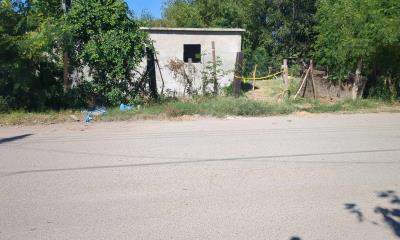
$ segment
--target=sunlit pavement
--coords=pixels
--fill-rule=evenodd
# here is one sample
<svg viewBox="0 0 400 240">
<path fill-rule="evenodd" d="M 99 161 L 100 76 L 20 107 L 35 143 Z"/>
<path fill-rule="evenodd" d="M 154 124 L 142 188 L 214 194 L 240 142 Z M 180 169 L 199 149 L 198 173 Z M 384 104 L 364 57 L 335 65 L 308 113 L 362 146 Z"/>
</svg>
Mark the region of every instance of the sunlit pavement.
<svg viewBox="0 0 400 240">
<path fill-rule="evenodd" d="M 356 239 L 387 240 L 400 239 L 400 114 L 376 114 L 291 116 L 262 118 L 201 119 L 193 121 L 146 121 L 111 123 L 95 123 L 87 127 L 80 123 L 37 127 L 0 128 L 0 239 L 202 239 Z"/>
</svg>

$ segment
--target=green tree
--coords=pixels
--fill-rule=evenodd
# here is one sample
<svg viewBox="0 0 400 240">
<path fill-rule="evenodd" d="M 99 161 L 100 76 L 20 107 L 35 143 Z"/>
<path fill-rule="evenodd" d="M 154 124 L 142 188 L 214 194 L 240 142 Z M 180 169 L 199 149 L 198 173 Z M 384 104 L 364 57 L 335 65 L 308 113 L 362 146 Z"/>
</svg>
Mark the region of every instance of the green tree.
<svg viewBox="0 0 400 240">
<path fill-rule="evenodd" d="M 261 66 L 260 68 L 261 72 L 267 72 L 267 65 L 274 66 L 279 66 L 283 58 L 293 57 L 300 58 L 308 56 L 315 36 L 313 29 L 315 22 L 313 17 L 316 11 L 315 0 L 304 0 L 300 1 L 290 0 L 193 0 L 171 0 L 165 5 L 164 12 L 164 21 L 166 26 L 179 27 L 215 27 L 244 28 L 247 30 L 244 36 L 243 47 L 245 53 L 246 59 L 247 72 L 249 72 L 252 66 L 257 63 Z"/>
<path fill-rule="evenodd" d="M 345 79 L 349 73 L 355 71 L 358 62 L 363 61 L 363 74 L 369 76 L 369 80 L 378 81 L 381 77 L 390 85 L 395 85 L 398 81 L 400 73 L 398 62 L 400 59 L 400 34 L 398 30 L 400 23 L 400 2 L 395 0 L 318 0 L 318 11 L 316 17 L 318 24 L 316 28 L 318 35 L 315 46 L 315 57 L 319 64 L 327 66 L 333 79 Z"/>
<path fill-rule="evenodd" d="M 65 24 L 72 35 L 71 53 L 74 66 L 87 65 L 92 71 L 94 78 L 95 93 L 101 102 L 109 104 L 115 104 L 126 99 L 129 95 L 134 94 L 130 91 L 132 83 L 132 70 L 136 68 L 144 56 L 146 43 L 148 42 L 147 36 L 139 27 L 128 8 L 127 4 L 122 0 L 75 0 L 71 9 L 67 15 Z"/>
<path fill-rule="evenodd" d="M 168 0 L 165 4 L 163 13 L 164 17 L 164 21 L 163 25 L 169 27 L 194 27 L 192 28 L 200 27 L 204 27 L 205 25 L 202 20 L 201 14 L 198 9 L 194 4 L 192 0 Z"/>
<path fill-rule="evenodd" d="M 136 67 L 143 57 L 147 40 L 146 34 L 140 30 L 138 24 L 133 18 L 124 0 L 92 0 L 88 1 L 78 0 L 73 1 L 73 6 L 69 14 L 64 13 L 60 0 L 1 0 L 0 5 L 0 105 L 0 109 L 15 108 L 21 108 L 31 110 L 42 110 L 48 108 L 56 108 L 70 106 L 70 102 L 84 103 L 85 99 L 76 102 L 77 98 L 91 95 L 98 96 L 101 103 L 115 103 L 131 95 L 132 83 L 131 71 Z M 63 92 L 63 54 L 65 50 L 69 51 L 72 57 L 72 67 L 76 70 L 84 66 L 90 66 L 95 80 L 70 91 L 67 96 L 80 92 L 79 96 L 66 99 Z"/>
<path fill-rule="evenodd" d="M 51 14 L 51 9 L 46 9 L 36 1 L 4 0 L 0 2 L 0 95 L 3 100 L 2 102 L 12 108 L 20 108 L 32 110 L 39 110 L 48 107 L 54 107 L 58 105 L 60 101 L 60 85 L 58 79 L 60 75 L 60 69 L 57 60 L 57 55 L 53 49 L 57 44 L 56 37 L 59 32 L 53 23 L 46 18 Z"/>
</svg>

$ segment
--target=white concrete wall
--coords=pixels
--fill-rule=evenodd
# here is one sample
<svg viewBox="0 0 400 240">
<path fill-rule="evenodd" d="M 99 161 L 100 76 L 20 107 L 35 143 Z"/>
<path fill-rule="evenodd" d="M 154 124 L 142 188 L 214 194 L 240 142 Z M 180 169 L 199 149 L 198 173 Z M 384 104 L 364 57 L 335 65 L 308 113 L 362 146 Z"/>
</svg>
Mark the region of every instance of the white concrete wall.
<svg viewBox="0 0 400 240">
<path fill-rule="evenodd" d="M 219 80 L 220 86 L 226 86 L 233 80 L 236 56 L 236 53 L 241 51 L 241 31 L 234 31 L 224 30 L 218 31 L 214 30 L 210 31 L 204 30 L 199 31 L 169 30 L 151 30 L 147 29 L 151 39 L 153 40 L 159 62 L 165 85 L 164 88 L 164 94 L 168 91 L 173 92 L 175 91 L 178 95 L 182 95 L 183 91 L 183 85 L 176 80 L 171 72 L 166 66 L 170 60 L 176 58 L 183 61 L 184 48 L 184 44 L 200 44 L 202 53 L 206 54 L 201 63 L 194 63 L 197 73 L 195 76 L 195 87 L 200 90 L 201 86 L 201 73 L 202 69 L 212 58 L 211 50 L 213 41 L 215 42 L 216 56 L 220 57 L 223 65 L 222 67 L 224 71 L 229 72 L 226 76 Z M 159 71 L 157 70 L 157 87 L 161 90 L 162 83 Z"/>
</svg>

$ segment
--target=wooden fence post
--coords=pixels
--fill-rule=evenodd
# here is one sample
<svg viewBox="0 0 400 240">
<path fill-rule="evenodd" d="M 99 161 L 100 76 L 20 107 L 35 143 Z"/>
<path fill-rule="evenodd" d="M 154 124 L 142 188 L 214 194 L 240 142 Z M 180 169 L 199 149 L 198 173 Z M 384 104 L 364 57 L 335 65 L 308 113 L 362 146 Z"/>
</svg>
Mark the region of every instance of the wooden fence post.
<svg viewBox="0 0 400 240">
<path fill-rule="evenodd" d="M 216 54 L 215 43 L 216 42 L 212 41 L 212 56 L 213 70 L 212 75 L 213 73 L 213 91 L 214 95 L 218 95 L 218 86 L 217 71 L 216 73 L 217 69 Z"/>
<path fill-rule="evenodd" d="M 237 52 L 236 59 L 234 76 L 233 89 L 233 93 L 235 97 L 240 97 L 241 91 L 241 81 L 240 77 L 242 76 L 243 55 L 243 53 L 241 52 Z"/>
<path fill-rule="evenodd" d="M 253 75 L 253 81 L 252 86 L 253 84 L 252 89 L 253 93 L 255 90 L 255 84 L 256 78 L 257 64 L 254 66 Z"/>
<path fill-rule="evenodd" d="M 288 94 L 289 82 L 289 75 L 288 68 L 287 59 L 284 59 L 283 66 L 283 74 L 282 72 L 284 87 L 284 96 L 286 95 L 290 95 Z"/>
<path fill-rule="evenodd" d="M 308 78 L 309 73 L 310 71 L 310 67 L 309 67 L 306 72 L 304 78 L 302 78 L 302 81 L 300 86 L 294 97 L 294 99 L 296 99 L 300 93 L 304 86 Z M 303 95 L 302 97 L 304 97 L 304 92 Z M 305 90 L 304 91 L 305 93 Z"/>
<path fill-rule="evenodd" d="M 147 67 L 146 71 L 148 72 L 149 79 L 149 83 L 150 97 L 154 99 L 158 99 L 157 85 L 156 81 L 156 77 L 155 60 L 154 53 L 152 49 L 148 48 L 146 49 L 147 61 Z"/>
<path fill-rule="evenodd" d="M 314 69 L 313 60 L 310 60 L 310 74 L 312 82 L 312 86 L 314 99 L 318 98 L 317 97 L 317 92 L 315 83 L 314 78 Z"/>
</svg>

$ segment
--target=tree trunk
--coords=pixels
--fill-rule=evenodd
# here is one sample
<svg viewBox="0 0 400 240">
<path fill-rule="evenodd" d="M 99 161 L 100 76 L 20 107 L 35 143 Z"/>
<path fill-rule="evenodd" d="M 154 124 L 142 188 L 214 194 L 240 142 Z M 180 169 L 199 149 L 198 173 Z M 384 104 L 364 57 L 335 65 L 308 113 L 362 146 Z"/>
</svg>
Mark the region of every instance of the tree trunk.
<svg viewBox="0 0 400 240">
<path fill-rule="evenodd" d="M 63 58 L 63 80 L 64 92 L 66 92 L 70 89 L 71 85 L 69 77 L 69 56 L 67 51 L 64 51 Z"/>
<path fill-rule="evenodd" d="M 362 82 L 361 69 L 362 71 L 362 60 L 360 60 L 357 65 L 357 68 L 353 85 L 352 92 L 352 99 L 355 100 L 362 94 L 359 94 L 360 87 L 362 88 L 363 83 Z"/>
<path fill-rule="evenodd" d="M 67 92 L 71 87 L 71 82 L 69 76 L 69 54 L 67 50 L 64 50 L 63 57 L 63 80 L 64 92 Z M 64 15 L 68 12 L 71 7 L 72 3 L 72 0 L 62 0 L 61 2 Z"/>
<path fill-rule="evenodd" d="M 243 53 L 241 52 L 237 52 L 236 58 L 235 69 L 233 87 L 233 93 L 235 97 L 239 97 L 241 92 L 241 81 L 240 77 L 242 76 L 243 56 Z"/>
<path fill-rule="evenodd" d="M 282 76 L 283 80 L 284 88 L 283 98 L 287 97 L 285 96 L 289 97 L 289 92 L 288 94 L 289 88 L 289 77 L 288 66 L 287 59 L 284 59 L 284 61 L 282 67 L 282 72 L 283 70 Z"/>
<path fill-rule="evenodd" d="M 157 84 L 156 80 L 155 61 L 154 53 L 152 49 L 148 48 L 146 49 L 147 61 L 147 70 L 149 78 L 149 84 L 150 96 L 152 99 L 157 100 L 158 98 Z"/>
</svg>

